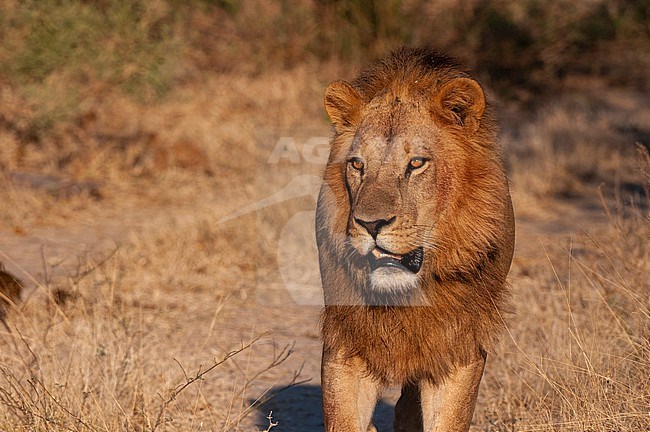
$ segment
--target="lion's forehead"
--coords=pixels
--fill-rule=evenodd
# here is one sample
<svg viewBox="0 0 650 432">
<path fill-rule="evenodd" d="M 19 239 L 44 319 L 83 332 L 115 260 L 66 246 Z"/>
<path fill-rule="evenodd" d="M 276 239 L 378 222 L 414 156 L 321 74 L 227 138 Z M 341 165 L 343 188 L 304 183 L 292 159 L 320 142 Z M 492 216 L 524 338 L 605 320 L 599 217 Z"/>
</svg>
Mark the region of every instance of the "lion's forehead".
<svg viewBox="0 0 650 432">
<path fill-rule="evenodd" d="M 432 152 L 437 134 L 438 127 L 427 110 L 423 110 L 420 105 L 412 101 L 401 101 L 397 103 L 392 103 L 382 100 L 378 102 L 372 101 L 363 114 L 350 149 L 351 153 L 369 152 L 375 154 L 380 151 L 385 158 L 386 155 L 403 156 L 413 153 Z"/>
<path fill-rule="evenodd" d="M 390 129 L 411 124 L 424 124 L 430 119 L 429 110 L 417 101 L 410 99 L 401 99 L 400 96 L 392 96 L 388 99 L 380 98 L 376 98 L 369 102 L 362 113 L 361 124 L 366 124 L 378 130 L 382 130 L 390 133 Z"/>
</svg>

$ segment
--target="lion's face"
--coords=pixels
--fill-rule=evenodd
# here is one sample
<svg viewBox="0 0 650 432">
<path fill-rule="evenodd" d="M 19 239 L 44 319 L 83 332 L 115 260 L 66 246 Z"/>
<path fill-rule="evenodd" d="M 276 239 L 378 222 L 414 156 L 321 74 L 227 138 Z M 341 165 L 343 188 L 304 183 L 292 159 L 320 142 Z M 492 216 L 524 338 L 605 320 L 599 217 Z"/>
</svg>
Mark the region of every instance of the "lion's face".
<svg viewBox="0 0 650 432">
<path fill-rule="evenodd" d="M 453 77 L 447 81 L 411 82 L 407 85 L 397 84 L 369 97 L 343 81 L 333 82 L 326 91 L 325 102 L 327 111 L 336 129 L 318 209 L 319 225 L 318 232 L 321 267 L 327 275 L 335 264 L 345 268 L 357 288 L 377 293 L 407 294 L 418 299 L 432 282 L 441 278 L 473 277 L 493 256 L 493 252 L 510 231 L 510 207 L 506 180 L 498 154 L 489 134 L 489 120 L 482 119 L 485 108 L 484 94 L 478 83 L 466 77 Z"/>
<path fill-rule="evenodd" d="M 394 98 L 388 101 L 384 99 L 372 102 L 365 111 L 369 114 L 363 118 L 357 130 L 346 158 L 345 178 L 350 200 L 350 209 L 347 227 L 348 242 L 362 260 L 367 260 L 371 286 L 372 290 L 398 292 L 416 288 L 419 274 L 425 255 L 432 252 L 436 220 L 435 179 L 436 174 L 435 161 L 436 128 L 427 109 L 413 101 Z"/>
</svg>

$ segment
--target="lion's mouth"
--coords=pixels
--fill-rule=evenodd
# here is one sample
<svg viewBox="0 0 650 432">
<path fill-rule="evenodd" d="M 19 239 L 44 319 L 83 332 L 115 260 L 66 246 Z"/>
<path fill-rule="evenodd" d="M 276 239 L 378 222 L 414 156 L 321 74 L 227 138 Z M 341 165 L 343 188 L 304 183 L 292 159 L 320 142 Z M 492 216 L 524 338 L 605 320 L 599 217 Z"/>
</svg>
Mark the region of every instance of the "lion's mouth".
<svg viewBox="0 0 650 432">
<path fill-rule="evenodd" d="M 406 254 L 402 255 L 396 254 L 377 247 L 375 247 L 369 255 L 371 270 L 375 270 L 382 267 L 390 267 L 408 270 L 413 273 L 417 273 L 420 269 L 423 261 L 423 248 L 420 247 Z"/>
</svg>

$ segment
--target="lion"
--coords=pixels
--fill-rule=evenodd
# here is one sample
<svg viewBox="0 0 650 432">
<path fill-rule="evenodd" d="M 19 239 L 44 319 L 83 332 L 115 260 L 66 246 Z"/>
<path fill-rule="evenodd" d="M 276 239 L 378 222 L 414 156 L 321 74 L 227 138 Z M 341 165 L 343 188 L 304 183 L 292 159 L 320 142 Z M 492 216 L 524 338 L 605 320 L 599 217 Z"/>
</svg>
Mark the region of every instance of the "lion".
<svg viewBox="0 0 650 432">
<path fill-rule="evenodd" d="M 0 262 L 0 322 L 10 331 L 6 321 L 7 313 L 11 307 L 17 303 L 23 290 L 23 286 L 20 280 L 7 271 L 6 271 L 2 262 Z"/>
<path fill-rule="evenodd" d="M 488 351 L 503 327 L 503 313 L 507 305 L 507 277 L 514 249 L 514 219 L 507 178 L 496 139 L 496 127 L 481 86 L 451 58 L 427 48 L 402 48 L 365 68 L 353 82 L 333 81 L 325 90 L 324 105 L 333 125 L 333 137 L 317 205 L 316 234 L 325 305 L 322 317 L 322 388 L 325 429 L 339 432 L 375 430 L 370 420 L 383 387 L 401 385 L 402 393 L 395 407 L 394 431 L 468 431 Z"/>
</svg>

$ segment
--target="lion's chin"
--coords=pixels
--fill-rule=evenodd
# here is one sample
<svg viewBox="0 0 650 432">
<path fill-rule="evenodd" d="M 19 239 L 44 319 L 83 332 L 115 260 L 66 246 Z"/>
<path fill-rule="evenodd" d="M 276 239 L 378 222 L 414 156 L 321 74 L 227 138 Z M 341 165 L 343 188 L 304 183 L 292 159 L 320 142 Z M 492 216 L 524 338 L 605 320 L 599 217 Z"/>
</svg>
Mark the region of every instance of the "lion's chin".
<svg viewBox="0 0 650 432">
<path fill-rule="evenodd" d="M 416 275 L 410 271 L 397 268 L 387 267 L 380 267 L 370 272 L 370 286 L 373 291 L 384 293 L 404 293 L 416 290 L 418 286 L 418 279 Z"/>
</svg>

